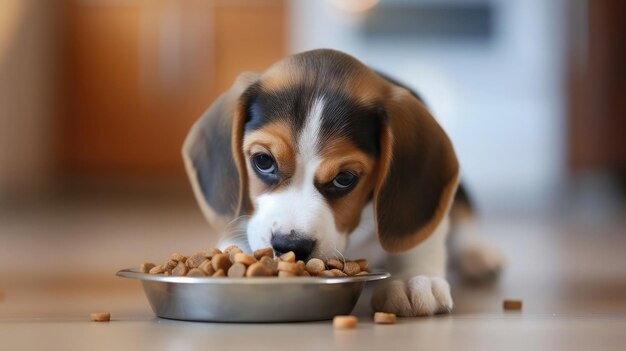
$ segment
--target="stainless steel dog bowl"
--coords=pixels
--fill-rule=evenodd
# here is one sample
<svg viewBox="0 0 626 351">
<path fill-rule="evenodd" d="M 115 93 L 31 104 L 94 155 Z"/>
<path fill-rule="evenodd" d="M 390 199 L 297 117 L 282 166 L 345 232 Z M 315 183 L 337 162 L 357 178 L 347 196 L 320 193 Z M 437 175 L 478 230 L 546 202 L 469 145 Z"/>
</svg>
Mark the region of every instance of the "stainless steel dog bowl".
<svg viewBox="0 0 626 351">
<path fill-rule="evenodd" d="M 349 314 L 354 307 L 366 282 L 387 279 L 390 273 L 372 273 L 365 275 L 350 277 L 324 278 L 320 277 L 293 277 L 287 278 L 267 277 L 245 278 L 209 277 L 180 277 L 144 274 L 135 269 L 127 269 L 117 272 L 117 276 L 141 280 L 146 295 L 153 310 L 157 316 L 170 319 L 195 321 L 238 322 L 284 322 L 326 320 L 338 315 Z"/>
</svg>

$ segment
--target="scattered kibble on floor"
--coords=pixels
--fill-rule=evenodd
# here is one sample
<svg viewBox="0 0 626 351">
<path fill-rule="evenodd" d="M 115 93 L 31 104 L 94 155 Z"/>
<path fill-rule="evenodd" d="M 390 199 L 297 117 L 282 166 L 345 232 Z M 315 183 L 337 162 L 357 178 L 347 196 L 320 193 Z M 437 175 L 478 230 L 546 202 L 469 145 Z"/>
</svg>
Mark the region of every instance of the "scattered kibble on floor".
<svg viewBox="0 0 626 351">
<path fill-rule="evenodd" d="M 91 313 L 90 316 L 91 320 L 97 322 L 106 322 L 110 321 L 110 313 L 108 312 L 93 312 L 95 313 Z"/>
<path fill-rule="evenodd" d="M 395 314 L 391 313 L 380 312 L 376 312 L 374 315 L 374 322 L 377 324 L 395 324 L 397 319 Z"/>
<path fill-rule="evenodd" d="M 335 316 L 333 320 L 333 327 L 336 329 L 352 329 L 356 327 L 358 323 L 358 318 L 354 316 L 350 315 L 338 315 L 340 316 Z"/>
<path fill-rule="evenodd" d="M 520 311 L 522 308 L 522 300 L 514 300 L 508 299 L 503 301 L 503 309 L 509 311 Z"/>
</svg>

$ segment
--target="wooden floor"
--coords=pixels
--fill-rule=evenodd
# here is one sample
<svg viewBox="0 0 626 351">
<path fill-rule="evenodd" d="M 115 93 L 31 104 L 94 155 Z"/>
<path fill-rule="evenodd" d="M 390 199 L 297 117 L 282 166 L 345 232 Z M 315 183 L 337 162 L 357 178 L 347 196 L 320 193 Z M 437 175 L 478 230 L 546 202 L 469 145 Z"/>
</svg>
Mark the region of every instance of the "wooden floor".
<svg viewBox="0 0 626 351">
<path fill-rule="evenodd" d="M 452 314 L 428 318 L 404 319 L 394 326 L 372 325 L 366 295 L 360 300 L 355 313 L 361 317 L 359 328 L 351 331 L 334 331 L 329 322 L 286 324 L 235 324 L 189 323 L 154 318 L 138 282 L 113 277 L 116 270 L 133 266 L 145 260 L 160 260 L 172 251 L 190 252 L 211 244 L 203 218 L 190 197 L 131 199 L 124 197 L 82 197 L 78 196 L 34 207 L 4 209 L 0 214 L 0 291 L 0 349 L 19 350 L 205 349 L 221 347 L 227 350 L 296 348 L 302 350 L 358 349 L 363 350 L 429 349 L 524 350 L 626 350 L 626 221 L 617 215 L 598 219 L 563 214 L 525 217 L 497 215 L 486 217 L 483 224 L 485 235 L 505 252 L 508 264 L 499 281 L 487 286 L 464 285 L 451 276 L 456 306 Z M 503 312 L 501 306 L 503 298 L 516 298 L 524 300 L 523 312 Z M 88 314 L 95 311 L 111 311 L 113 320 L 109 323 L 89 323 Z"/>
</svg>

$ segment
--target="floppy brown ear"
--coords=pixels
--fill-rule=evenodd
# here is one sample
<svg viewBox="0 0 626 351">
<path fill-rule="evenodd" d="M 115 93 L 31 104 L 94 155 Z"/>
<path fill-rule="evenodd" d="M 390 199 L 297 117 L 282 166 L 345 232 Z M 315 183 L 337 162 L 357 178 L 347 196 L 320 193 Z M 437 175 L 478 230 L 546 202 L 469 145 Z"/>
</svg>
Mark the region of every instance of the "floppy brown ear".
<svg viewBox="0 0 626 351">
<path fill-rule="evenodd" d="M 240 144 L 243 137 L 243 128 L 240 134 L 236 133 L 243 124 L 245 116 L 245 108 L 242 97 L 243 92 L 258 79 L 259 75 L 251 72 L 246 72 L 239 75 L 229 90 L 220 96 L 194 124 L 185 139 L 182 150 L 183 158 L 187 174 L 197 201 L 204 215 L 215 230 L 220 230 L 234 218 L 246 212 L 249 201 L 247 197 L 247 178 L 245 167 L 241 166 L 242 159 L 239 155 L 241 148 L 236 152 L 232 149 L 235 144 Z"/>
<path fill-rule="evenodd" d="M 403 88 L 393 87 L 385 103 L 387 118 L 382 130 L 381 141 L 380 173 L 374 196 L 377 227 L 380 243 L 385 250 L 392 253 L 402 252 L 412 248 L 429 237 L 440 223 L 449 209 L 458 183 L 459 166 L 451 143 L 446 134 L 420 101 Z"/>
</svg>

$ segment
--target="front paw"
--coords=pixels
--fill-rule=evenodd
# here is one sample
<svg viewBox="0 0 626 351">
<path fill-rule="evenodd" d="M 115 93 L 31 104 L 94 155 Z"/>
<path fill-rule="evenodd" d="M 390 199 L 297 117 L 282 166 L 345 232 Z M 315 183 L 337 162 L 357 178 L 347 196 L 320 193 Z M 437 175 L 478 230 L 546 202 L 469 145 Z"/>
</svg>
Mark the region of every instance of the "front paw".
<svg viewBox="0 0 626 351">
<path fill-rule="evenodd" d="M 453 303 L 448 282 L 444 279 L 439 277 L 430 277 L 423 275 L 412 277 L 409 281 L 399 280 L 394 280 L 378 287 L 372 299 L 372 307 L 375 311 L 393 313 L 402 317 L 428 316 L 440 313 L 449 313 L 452 309 Z"/>
</svg>

